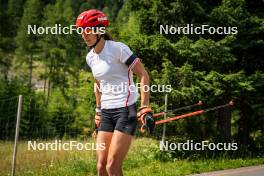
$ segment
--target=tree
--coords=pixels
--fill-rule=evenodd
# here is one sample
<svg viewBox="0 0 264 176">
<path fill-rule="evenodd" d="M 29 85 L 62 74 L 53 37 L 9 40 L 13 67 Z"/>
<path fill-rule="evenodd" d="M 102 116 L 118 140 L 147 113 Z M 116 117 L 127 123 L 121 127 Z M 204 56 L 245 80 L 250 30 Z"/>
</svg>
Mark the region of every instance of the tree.
<svg viewBox="0 0 264 176">
<path fill-rule="evenodd" d="M 230 142 L 235 137 L 241 145 L 248 147 L 250 143 L 250 133 L 253 131 L 251 117 L 253 116 L 255 104 L 259 102 L 259 99 L 252 95 L 257 95 L 260 85 L 263 65 L 263 41 L 261 37 L 263 30 L 263 21 L 261 17 L 263 14 L 260 10 L 263 5 L 259 5 L 254 9 L 256 3 L 242 0 L 236 1 L 227 0 L 210 2 L 198 1 L 126 1 L 119 13 L 117 21 L 121 21 L 118 26 L 122 26 L 117 35 L 123 40 L 125 40 L 139 56 L 149 70 L 153 70 L 152 76 L 154 83 L 164 83 L 171 84 L 175 90 L 171 93 L 173 100 L 173 104 L 180 106 L 201 98 L 209 105 L 213 106 L 217 104 L 225 104 L 231 99 L 235 99 L 238 103 L 235 108 L 239 113 L 239 124 L 232 122 L 235 117 L 231 114 L 229 110 L 225 109 L 214 115 L 218 121 L 209 121 L 209 124 L 218 127 L 214 130 L 214 138 L 223 141 Z M 159 34 L 159 25 L 172 25 L 191 24 L 198 25 L 207 24 L 211 26 L 237 26 L 239 31 L 237 35 L 183 35 Z M 233 134 L 231 128 L 233 124 L 237 126 L 239 139 Z M 258 77 L 260 81 L 257 83 L 253 78 Z M 190 132 L 189 136 L 196 133 Z M 260 73 L 256 74 L 259 69 Z"/>
<path fill-rule="evenodd" d="M 38 51 L 39 47 L 37 44 L 37 35 L 32 33 L 33 32 L 27 33 L 29 32 L 28 30 L 30 25 L 32 26 L 36 25 L 37 27 L 40 25 L 41 11 L 41 4 L 39 0 L 28 0 L 25 5 L 23 16 L 20 23 L 18 33 L 16 38 L 17 48 L 17 53 L 21 58 L 22 62 L 27 62 L 29 71 L 28 76 L 28 84 L 29 92 L 31 92 L 32 84 L 32 73 L 34 61 L 33 57 L 38 55 L 37 51 Z"/>
</svg>

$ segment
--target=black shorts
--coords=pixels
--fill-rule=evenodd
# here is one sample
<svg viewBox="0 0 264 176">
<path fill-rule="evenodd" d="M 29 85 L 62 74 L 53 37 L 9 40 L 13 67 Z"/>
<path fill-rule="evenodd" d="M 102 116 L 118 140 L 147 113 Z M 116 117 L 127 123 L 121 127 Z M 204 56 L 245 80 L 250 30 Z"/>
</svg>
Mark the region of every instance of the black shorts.
<svg viewBox="0 0 264 176">
<path fill-rule="evenodd" d="M 134 135 L 136 129 L 137 123 L 137 117 L 136 104 L 132 104 L 131 106 L 111 109 L 102 109 L 101 112 L 100 127 L 99 125 L 98 131 L 114 132 L 112 131 L 117 130 L 119 131 L 130 135 Z"/>
</svg>

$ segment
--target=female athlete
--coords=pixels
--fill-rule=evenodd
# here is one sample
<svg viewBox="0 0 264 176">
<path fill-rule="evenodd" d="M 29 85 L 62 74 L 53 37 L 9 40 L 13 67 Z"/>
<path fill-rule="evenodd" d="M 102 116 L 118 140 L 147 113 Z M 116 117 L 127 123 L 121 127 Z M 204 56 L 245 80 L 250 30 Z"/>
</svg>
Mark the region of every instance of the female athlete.
<svg viewBox="0 0 264 176">
<path fill-rule="evenodd" d="M 137 124 L 137 109 L 136 105 L 137 97 L 137 89 L 133 81 L 133 73 L 135 73 L 139 79 L 140 83 L 140 95 L 141 99 L 140 104 L 140 109 L 143 109 L 149 106 L 149 91 L 143 90 L 143 87 L 149 86 L 149 76 L 139 58 L 132 52 L 128 46 L 121 42 L 113 41 L 109 35 L 109 34 L 103 32 L 105 28 L 109 26 L 109 22 L 107 16 L 102 12 L 93 8 L 92 10 L 85 11 L 79 15 L 76 22 L 76 26 L 83 29 L 82 36 L 85 42 L 91 49 L 86 57 L 86 61 L 92 72 L 95 79 L 96 87 L 95 95 L 96 99 L 96 124 L 98 132 L 96 138 L 96 143 L 99 144 L 105 143 L 105 150 L 97 150 L 97 172 L 99 176 L 122 176 L 122 164 L 125 157 L 128 152 Z"/>
</svg>

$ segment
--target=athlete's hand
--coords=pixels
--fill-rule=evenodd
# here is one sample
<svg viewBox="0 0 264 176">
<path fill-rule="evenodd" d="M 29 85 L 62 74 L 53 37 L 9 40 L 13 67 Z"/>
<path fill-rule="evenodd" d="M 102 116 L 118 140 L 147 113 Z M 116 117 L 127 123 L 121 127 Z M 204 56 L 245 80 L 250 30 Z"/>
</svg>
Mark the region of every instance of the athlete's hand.
<svg viewBox="0 0 264 176">
<path fill-rule="evenodd" d="M 152 113 L 152 109 L 149 107 L 143 107 L 141 108 L 140 108 L 138 113 L 137 115 L 140 120 L 142 123 L 143 124 L 141 128 L 141 132 L 144 133 L 146 128 L 149 134 L 153 134 L 154 128 L 155 127 L 155 123 Z"/>
<path fill-rule="evenodd" d="M 95 118 L 95 129 L 98 129 L 100 125 L 100 121 L 101 115 L 100 113 L 96 113 Z"/>
<path fill-rule="evenodd" d="M 95 119 L 94 118 L 95 125 L 95 129 L 92 135 L 93 138 L 95 139 L 96 138 L 98 133 L 98 129 L 100 125 L 101 112 L 100 114 L 100 112 L 96 112 Z"/>
</svg>

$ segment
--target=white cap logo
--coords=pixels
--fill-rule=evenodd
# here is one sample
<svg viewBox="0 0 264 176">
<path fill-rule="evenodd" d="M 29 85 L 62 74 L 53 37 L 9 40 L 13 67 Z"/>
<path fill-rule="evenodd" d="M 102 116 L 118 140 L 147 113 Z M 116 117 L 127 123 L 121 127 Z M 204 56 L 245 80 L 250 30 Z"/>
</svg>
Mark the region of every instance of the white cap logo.
<svg viewBox="0 0 264 176">
<path fill-rule="evenodd" d="M 98 17 L 98 21 L 103 21 L 107 20 L 107 17 Z"/>
</svg>

